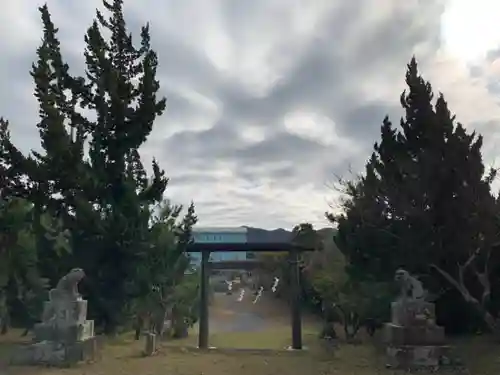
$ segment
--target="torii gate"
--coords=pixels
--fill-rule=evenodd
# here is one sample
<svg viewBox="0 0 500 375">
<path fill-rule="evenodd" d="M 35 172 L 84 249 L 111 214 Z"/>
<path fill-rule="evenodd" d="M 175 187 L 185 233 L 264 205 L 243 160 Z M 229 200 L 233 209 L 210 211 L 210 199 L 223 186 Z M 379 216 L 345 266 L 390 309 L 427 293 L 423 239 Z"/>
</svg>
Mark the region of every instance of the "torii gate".
<svg viewBox="0 0 500 375">
<path fill-rule="evenodd" d="M 300 297 L 301 285 L 299 271 L 299 253 L 307 251 L 314 251 L 314 248 L 309 248 L 301 246 L 292 242 L 247 243 L 195 243 L 188 244 L 187 252 L 201 252 L 200 308 L 200 313 L 198 347 L 201 349 L 208 349 L 209 325 L 208 292 L 208 281 L 209 259 L 211 252 L 289 252 L 291 288 L 290 299 L 291 313 L 292 349 L 298 350 L 302 349 L 302 333 Z"/>
</svg>

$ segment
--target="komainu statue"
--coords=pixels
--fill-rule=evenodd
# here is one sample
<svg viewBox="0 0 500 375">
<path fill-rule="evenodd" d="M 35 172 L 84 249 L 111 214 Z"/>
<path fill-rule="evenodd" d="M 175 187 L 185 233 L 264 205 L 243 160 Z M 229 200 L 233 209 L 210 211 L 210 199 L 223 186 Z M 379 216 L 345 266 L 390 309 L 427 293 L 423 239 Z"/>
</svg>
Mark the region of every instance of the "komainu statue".
<svg viewBox="0 0 500 375">
<path fill-rule="evenodd" d="M 55 288 L 50 290 L 49 295 L 49 307 L 44 312 L 42 319 L 43 322 L 48 322 L 53 321 L 56 317 L 58 312 L 63 309 L 69 302 L 81 299 L 81 296 L 78 291 L 78 283 L 86 276 L 83 270 L 79 268 L 74 268 L 67 274 L 60 279 Z"/>
<path fill-rule="evenodd" d="M 57 284 L 56 288 L 51 290 L 51 293 L 56 293 L 60 297 L 67 299 L 74 300 L 81 298 L 81 296 L 78 291 L 78 284 L 85 276 L 83 269 L 79 268 L 74 268 L 67 274 L 61 278 Z"/>
<path fill-rule="evenodd" d="M 398 299 L 402 301 L 414 300 L 415 301 L 424 301 L 427 295 L 427 293 L 422 284 L 417 278 L 413 276 L 407 271 L 403 269 L 398 269 L 395 274 L 395 280 L 398 284 L 400 288 L 400 294 Z"/>
</svg>

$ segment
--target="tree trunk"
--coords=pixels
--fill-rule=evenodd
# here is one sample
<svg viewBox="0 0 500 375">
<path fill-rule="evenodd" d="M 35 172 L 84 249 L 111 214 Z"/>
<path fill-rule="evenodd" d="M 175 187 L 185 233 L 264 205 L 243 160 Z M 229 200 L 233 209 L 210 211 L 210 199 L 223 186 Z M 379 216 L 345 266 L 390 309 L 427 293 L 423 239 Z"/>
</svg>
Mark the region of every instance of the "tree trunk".
<svg viewBox="0 0 500 375">
<path fill-rule="evenodd" d="M 2 291 L 0 293 L 0 334 L 3 335 L 7 334 L 8 332 L 9 327 L 10 323 L 9 310 L 7 306 L 6 292 Z"/>
<path fill-rule="evenodd" d="M 466 268 L 474 258 L 474 254 L 464 266 L 459 267 L 459 273 L 460 277 L 457 279 L 453 278 L 450 274 L 434 264 L 430 266 L 440 273 L 463 297 L 465 301 L 471 305 L 482 318 L 484 322 L 488 327 L 491 332 L 495 335 L 498 340 L 500 340 L 500 320 L 487 310 L 484 303 L 482 303 L 469 292 L 463 281 L 463 274 Z M 482 283 L 486 290 L 490 288 L 489 285 L 484 285 L 485 281 L 483 279 Z M 489 293 L 489 289 L 485 292 Z"/>
<path fill-rule="evenodd" d="M 188 337 L 188 330 L 189 328 L 184 319 L 177 319 L 173 328 L 173 337 L 176 338 L 180 339 Z"/>
<path fill-rule="evenodd" d="M 163 337 L 163 336 L 165 332 L 165 322 L 168 317 L 168 308 L 166 307 L 162 307 L 160 311 L 157 313 L 155 327 L 156 334 L 160 336 L 158 337 Z"/>
<path fill-rule="evenodd" d="M 355 338 L 358 332 L 360 327 L 359 315 L 353 312 L 349 312 L 344 315 L 344 330 L 346 338 L 346 340 L 351 341 Z"/>
<path fill-rule="evenodd" d="M 325 322 L 324 321 L 322 330 L 320 336 L 321 339 L 337 339 L 338 337 L 337 332 L 336 334 L 334 323 L 332 322 Z"/>
<path fill-rule="evenodd" d="M 185 321 L 185 316 L 182 315 L 178 309 L 174 308 L 173 307 L 171 317 L 173 337 L 176 338 L 184 338 L 188 336 L 188 328 L 189 328 Z"/>
<path fill-rule="evenodd" d="M 9 329 L 10 324 L 9 323 L 9 318 L 7 313 L 1 320 L 0 326 L 1 326 L 0 330 L 0 334 L 3 335 L 7 334 Z"/>
<path fill-rule="evenodd" d="M 494 317 L 494 316 L 479 303 L 470 301 L 470 303 L 474 308 L 480 315 L 485 323 L 488 327 L 491 332 L 500 340 L 500 330 L 499 319 Z"/>
<path fill-rule="evenodd" d="M 139 314 L 136 319 L 135 328 L 135 340 L 139 340 L 140 338 L 144 322 L 144 319 L 142 315 L 140 314 Z"/>
<path fill-rule="evenodd" d="M 335 330 L 335 323 L 336 321 L 334 313 L 331 309 L 328 309 L 326 304 L 322 301 L 322 314 L 323 326 L 322 331 L 320 337 L 324 339 L 337 339 L 338 336 Z"/>
</svg>

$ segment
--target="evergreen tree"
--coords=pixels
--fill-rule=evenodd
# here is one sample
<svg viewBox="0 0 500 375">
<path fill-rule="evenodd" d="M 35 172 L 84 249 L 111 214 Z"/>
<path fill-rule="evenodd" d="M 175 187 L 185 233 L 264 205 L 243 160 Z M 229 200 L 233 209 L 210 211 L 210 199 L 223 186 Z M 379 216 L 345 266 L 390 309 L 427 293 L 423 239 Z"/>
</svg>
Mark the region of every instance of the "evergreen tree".
<svg viewBox="0 0 500 375">
<path fill-rule="evenodd" d="M 8 121 L 0 117 L 0 199 L 7 199 L 11 197 L 22 197 L 26 195 L 27 188 L 23 178 L 27 176 L 21 172 L 25 169 L 20 166 L 25 163 L 26 159 L 20 151 L 13 145 L 11 141 Z"/>
<path fill-rule="evenodd" d="M 403 267 L 413 274 L 430 276 L 427 285 L 436 293 L 453 286 L 439 274 L 445 273 L 455 279 L 460 278 L 458 264 L 463 266 L 478 249 L 482 254 L 491 253 L 490 262 L 498 262 L 498 252 L 495 247 L 498 239 L 497 202 L 490 190 L 490 185 L 495 175 L 494 170 L 486 175 L 481 153 L 482 137 L 473 132 L 469 134 L 459 122 L 451 115 L 443 95 L 439 95 L 434 106 L 431 85 L 419 75 L 416 60 L 412 58 L 406 74 L 406 82 L 409 89 L 401 95 L 401 103 L 406 115 L 401 119 L 399 131 L 395 129 L 389 119 L 385 119 L 381 128 L 381 141 L 374 146 L 374 152 L 366 166 L 366 173 L 358 180 L 345 183 L 348 198 L 344 203 L 345 212 L 337 217 L 329 216 L 331 220 L 338 223 L 337 244 L 348 258 L 351 274 L 356 277 L 369 276 L 379 279 L 390 279 L 397 267 Z M 477 290 L 477 280 L 463 279 L 472 293 Z M 448 303 L 445 308 L 456 309 L 457 303 Z"/>
<path fill-rule="evenodd" d="M 72 232 L 72 254 L 63 263 L 59 262 L 59 270 L 50 270 L 52 282 L 70 267 L 77 266 L 84 268 L 88 276 L 82 287 L 88 291 L 92 313 L 108 332 L 114 332 L 123 320 L 133 293 L 138 263 L 144 260 L 148 247 L 151 207 L 162 200 L 168 181 L 155 159 L 152 164 L 152 175 L 148 176 L 140 158 L 139 149 L 151 132 L 156 117 L 162 114 L 166 106 L 166 98 L 157 98 L 159 84 L 156 78 L 157 56 L 151 47 L 148 25 L 142 28 L 139 46 L 135 46 L 127 29 L 123 14 L 123 0 L 103 1 L 104 7 L 111 15 L 106 18 L 99 10 L 85 37 L 85 77 L 72 76 L 62 55 L 57 33 L 46 5 L 40 8 L 43 25 L 43 40 L 37 51 L 38 58 L 31 71 L 35 84 L 35 94 L 39 103 L 40 121 L 37 125 L 43 151 L 21 159 L 14 169 L 26 174 L 29 179 L 29 188 L 26 194 L 40 212 L 47 211 L 64 218 L 64 223 Z M 21 154 L 13 146 L 8 153 L 9 157 Z"/>
<path fill-rule="evenodd" d="M 5 334 L 11 316 L 17 319 L 17 323 L 32 325 L 34 321 L 29 315 L 35 314 L 37 320 L 41 313 L 41 309 L 34 311 L 28 306 L 31 300 L 40 297 L 45 288 L 46 280 L 39 275 L 37 241 L 34 231 L 34 208 L 31 203 L 23 199 L 15 197 L 10 197 L 6 199 L 0 198 L 0 228 L 2 228 L 0 235 L 0 320 L 3 324 L 1 330 Z M 56 254 L 60 254 L 69 250 L 67 232 L 60 229 L 60 223 L 47 215 L 41 215 L 41 225 L 44 237 Z"/>
<path fill-rule="evenodd" d="M 190 260 L 185 250 L 188 243 L 192 241 L 191 231 L 193 226 L 197 221 L 193 203 L 189 206 L 185 216 L 179 220 L 183 207 L 179 205 L 173 205 L 167 199 L 158 208 L 158 213 L 151 218 L 149 249 L 144 260 L 138 267 L 137 278 L 134 286 L 139 289 L 137 303 L 134 313 L 136 317 L 136 339 L 140 338 L 140 332 L 146 316 L 151 324 L 150 330 L 154 330 L 161 336 L 164 332 L 164 324 L 173 305 L 174 296 L 177 288 L 185 282 L 184 277 L 190 265 Z M 189 305 L 194 301 L 189 300 L 184 302 Z"/>
</svg>

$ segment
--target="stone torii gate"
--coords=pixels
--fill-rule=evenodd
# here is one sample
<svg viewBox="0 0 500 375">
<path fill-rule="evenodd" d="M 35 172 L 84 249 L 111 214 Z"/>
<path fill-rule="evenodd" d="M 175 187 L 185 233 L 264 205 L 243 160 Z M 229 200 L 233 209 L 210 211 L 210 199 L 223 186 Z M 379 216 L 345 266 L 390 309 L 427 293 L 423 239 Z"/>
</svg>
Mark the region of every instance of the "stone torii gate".
<svg viewBox="0 0 500 375">
<path fill-rule="evenodd" d="M 209 261 L 210 253 L 215 252 L 288 252 L 289 256 L 291 287 L 290 299 L 291 313 L 292 349 L 298 350 L 302 349 L 302 333 L 301 312 L 300 295 L 301 289 L 299 263 L 299 253 L 307 251 L 314 251 L 314 248 L 308 248 L 291 242 L 249 243 L 197 243 L 195 242 L 188 245 L 187 253 L 201 253 L 200 307 L 200 315 L 198 345 L 199 349 L 206 349 L 210 346 L 208 345 L 209 329 L 208 288 L 208 271 L 210 267 Z"/>
</svg>

